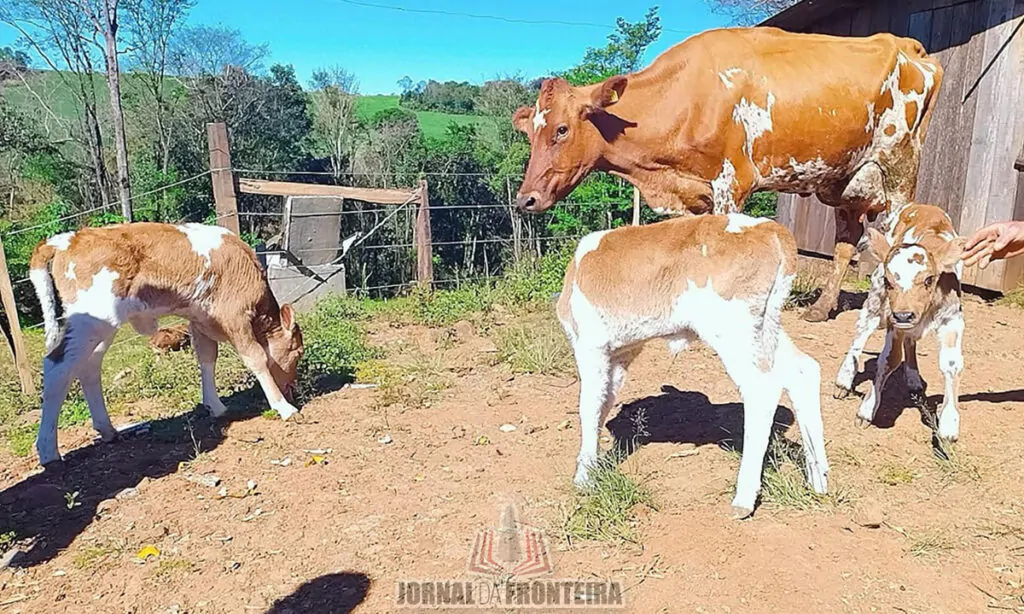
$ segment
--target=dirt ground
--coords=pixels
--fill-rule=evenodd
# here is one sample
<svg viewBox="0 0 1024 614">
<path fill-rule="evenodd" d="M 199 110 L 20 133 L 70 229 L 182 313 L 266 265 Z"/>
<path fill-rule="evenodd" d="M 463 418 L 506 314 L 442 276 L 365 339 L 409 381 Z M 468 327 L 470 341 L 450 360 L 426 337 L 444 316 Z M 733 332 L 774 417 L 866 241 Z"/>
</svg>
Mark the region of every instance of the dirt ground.
<svg viewBox="0 0 1024 614">
<path fill-rule="evenodd" d="M 578 449 L 575 377 L 516 376 L 494 360 L 494 344 L 460 324 L 451 348 L 438 350 L 438 333 L 421 327 L 377 328 L 370 339 L 379 344 L 419 348 L 450 370 L 451 386 L 423 408 L 384 411 L 376 401 L 379 390 L 344 388 L 305 405 L 300 424 L 287 424 L 244 411 L 248 396 L 229 400 L 231 419 L 214 424 L 201 412 L 189 417 L 192 436 L 181 437 L 184 420 L 157 421 L 150 432 L 109 445 L 93 444 L 91 431 L 84 427 L 60 433 L 67 466 L 61 476 L 39 474 L 32 460 L 0 456 L 0 502 L 19 528 L 41 535 L 19 569 L 0 572 L 0 612 L 160 612 L 195 613 L 396 611 L 397 579 L 462 579 L 477 531 L 498 525 L 503 507 L 515 501 L 522 521 L 547 531 L 556 578 L 616 578 L 625 585 L 626 612 L 887 612 L 956 613 L 1024 610 L 1024 416 L 1024 313 L 966 298 L 965 370 L 961 391 L 962 433 L 954 464 L 936 461 L 920 412 L 907 398 L 898 373 L 887 390 L 877 426 L 861 431 L 853 422 L 859 398 L 832 399 L 832 382 L 852 334 L 856 313 L 848 310 L 824 325 L 801 322 L 796 311 L 786 312 L 783 323 L 798 345 L 821 362 L 823 373 L 823 409 L 833 488 L 843 493 L 838 502 L 799 509 L 763 504 L 749 521 L 731 520 L 729 502 L 739 463 L 728 442 L 742 439 L 739 396 L 714 355 L 700 346 L 672 360 L 662 343 L 652 343 L 635 363 L 622 396 L 627 416 L 644 411 L 650 440 L 626 461 L 626 471 L 647 481 L 658 510 L 641 510 L 638 544 L 568 543 L 558 536 Z M 933 404 L 942 392 L 935 342 L 921 344 L 921 367 Z M 217 487 L 189 480 L 209 473 L 223 479 Z M 149 544 L 160 552 L 143 563 L 136 555 Z M 881 347 L 881 332 L 868 343 L 869 358 Z M 784 400 L 776 419 L 792 422 Z M 612 421 L 612 429 L 626 429 L 626 417 Z M 698 452 L 671 456 L 695 445 Z"/>
</svg>

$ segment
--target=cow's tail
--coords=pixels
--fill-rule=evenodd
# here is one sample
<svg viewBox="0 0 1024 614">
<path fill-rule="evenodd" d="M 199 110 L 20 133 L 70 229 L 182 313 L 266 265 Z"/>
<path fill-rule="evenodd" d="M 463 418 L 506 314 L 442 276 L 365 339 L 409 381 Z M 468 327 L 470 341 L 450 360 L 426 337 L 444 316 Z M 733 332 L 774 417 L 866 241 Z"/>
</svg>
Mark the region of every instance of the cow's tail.
<svg viewBox="0 0 1024 614">
<path fill-rule="evenodd" d="M 31 256 L 29 276 L 41 305 L 44 323 L 46 350 L 48 354 L 59 342 L 60 332 L 57 319 L 57 299 L 53 279 L 48 266 L 56 252 L 56 248 L 44 242 L 36 247 Z"/>
</svg>

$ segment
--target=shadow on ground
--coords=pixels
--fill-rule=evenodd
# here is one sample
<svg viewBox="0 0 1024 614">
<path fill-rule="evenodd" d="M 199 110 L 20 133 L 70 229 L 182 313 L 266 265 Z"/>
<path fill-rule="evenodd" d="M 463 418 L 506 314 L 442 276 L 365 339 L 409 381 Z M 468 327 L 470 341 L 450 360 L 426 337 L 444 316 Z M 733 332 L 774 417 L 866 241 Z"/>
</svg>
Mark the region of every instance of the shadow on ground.
<svg viewBox="0 0 1024 614">
<path fill-rule="evenodd" d="M 367 575 L 356 572 L 341 572 L 322 576 L 304 584 L 291 594 L 275 602 L 265 614 L 347 614 L 364 601 L 368 593 L 371 583 Z"/>
<path fill-rule="evenodd" d="M 194 459 L 198 452 L 210 452 L 224 441 L 224 428 L 231 422 L 257 417 L 267 404 L 258 388 L 237 393 L 224 399 L 230 411 L 223 417 L 214 421 L 203 407 L 171 418 L 151 421 L 149 433 L 123 436 L 111 444 L 97 442 L 65 454 L 64 460 L 0 492 L 0 526 L 15 533 L 19 538 L 31 540 L 32 546 L 17 562 L 18 566 L 32 566 L 48 561 L 65 548 L 96 519 L 100 503 L 117 495 L 137 486 L 143 478 L 156 479 L 178 472 L 180 463 Z"/>
<path fill-rule="evenodd" d="M 704 393 L 681 391 L 670 385 L 663 385 L 661 394 L 640 399 L 624 405 L 616 417 L 607 423 L 607 427 L 614 437 L 616 449 L 626 455 L 633 453 L 638 447 L 654 442 L 689 443 L 699 446 L 713 444 L 725 449 L 734 449 L 742 453 L 743 441 L 743 406 L 739 403 L 713 404 Z M 774 428 L 776 432 L 785 430 L 795 422 L 791 410 L 780 406 L 776 411 Z"/>
</svg>

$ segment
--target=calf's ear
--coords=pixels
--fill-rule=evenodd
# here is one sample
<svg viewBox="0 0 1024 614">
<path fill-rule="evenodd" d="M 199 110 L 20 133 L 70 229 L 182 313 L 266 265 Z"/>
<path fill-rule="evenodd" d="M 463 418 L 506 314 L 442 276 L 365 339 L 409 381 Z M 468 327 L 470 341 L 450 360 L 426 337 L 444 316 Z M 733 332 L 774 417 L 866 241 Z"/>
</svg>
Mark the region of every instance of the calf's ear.
<svg viewBox="0 0 1024 614">
<path fill-rule="evenodd" d="M 513 116 L 512 122 L 515 128 L 520 131 L 528 134 L 531 126 L 534 110 L 532 107 L 524 106 L 517 109 Z"/>
<path fill-rule="evenodd" d="M 964 237 L 958 237 L 947 243 L 945 251 L 939 258 L 939 263 L 944 272 L 952 272 L 957 263 L 962 259 L 965 248 L 966 240 Z"/>
<path fill-rule="evenodd" d="M 868 248 L 870 252 L 880 263 L 884 263 L 892 247 L 885 235 L 874 228 L 868 228 Z"/>
<path fill-rule="evenodd" d="M 282 329 L 293 333 L 297 328 L 297 324 L 293 307 L 289 304 L 283 304 L 280 309 L 280 317 Z"/>
</svg>

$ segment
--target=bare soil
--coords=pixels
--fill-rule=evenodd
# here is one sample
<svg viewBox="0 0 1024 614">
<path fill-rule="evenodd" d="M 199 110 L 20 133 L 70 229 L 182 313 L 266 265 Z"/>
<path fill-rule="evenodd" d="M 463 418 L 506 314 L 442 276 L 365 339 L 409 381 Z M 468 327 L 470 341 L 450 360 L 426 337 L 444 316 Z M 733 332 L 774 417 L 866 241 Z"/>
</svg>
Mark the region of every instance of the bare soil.
<svg viewBox="0 0 1024 614">
<path fill-rule="evenodd" d="M 0 612 L 194 612 L 394 612 L 397 579 L 462 579 L 476 532 L 497 525 L 504 505 L 515 501 L 522 521 L 547 531 L 557 578 L 618 578 L 626 588 L 627 612 L 969 612 L 1024 611 L 1024 419 L 1024 313 L 966 297 L 965 370 L 961 390 L 962 434 L 953 464 L 936 461 L 922 413 L 908 398 L 898 373 L 886 391 L 878 425 L 862 431 L 853 424 L 859 398 L 832 399 L 832 381 L 852 335 L 857 312 L 847 311 L 824 325 L 800 322 L 796 310 L 785 313 L 784 325 L 799 346 L 820 361 L 823 372 L 823 410 L 833 486 L 844 494 L 840 501 L 800 509 L 763 503 L 749 521 L 732 521 L 728 509 L 739 458 L 727 448 L 742 437 L 740 397 L 713 354 L 701 346 L 672 360 L 662 343 L 652 343 L 635 363 L 622 397 L 626 415 L 646 414 L 647 442 L 625 462 L 625 469 L 653 490 L 658 510 L 640 510 L 638 543 L 569 543 L 559 535 L 578 448 L 575 377 L 515 375 L 496 361 L 494 344 L 462 323 L 454 339 L 422 327 L 379 327 L 370 339 L 405 354 L 415 347 L 444 364 L 451 386 L 420 407 L 381 407 L 378 390 L 345 388 L 307 403 L 296 425 L 259 416 L 252 393 L 228 400 L 232 418 L 214 424 L 204 413 L 154 423 L 150 434 L 95 445 L 88 427 L 62 431 L 63 475 L 39 474 L 33 460 L 0 455 L 0 523 L 40 536 L 18 569 L 0 572 Z M 921 344 L 921 366 L 932 406 L 943 392 L 934 340 Z M 223 479 L 217 487 L 189 480 L 210 473 Z M 160 554 L 140 563 L 136 553 L 151 544 Z M 626 434 L 632 420 L 612 419 L 611 430 Z M 784 401 L 776 417 L 785 426 L 793 421 Z M 878 332 L 867 347 L 877 353 L 883 339 Z M 698 453 L 671 457 L 692 444 Z"/>
</svg>

